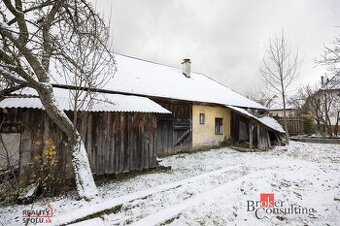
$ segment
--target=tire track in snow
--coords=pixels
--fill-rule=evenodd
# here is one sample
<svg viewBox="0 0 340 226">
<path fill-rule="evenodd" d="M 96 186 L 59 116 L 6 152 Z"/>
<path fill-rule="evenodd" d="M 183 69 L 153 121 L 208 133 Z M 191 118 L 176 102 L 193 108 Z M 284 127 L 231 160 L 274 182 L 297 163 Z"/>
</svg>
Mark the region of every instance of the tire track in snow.
<svg viewBox="0 0 340 226">
<path fill-rule="evenodd" d="M 92 216 L 97 216 L 102 213 L 109 211 L 123 205 L 134 201 L 140 199 L 144 199 L 149 196 L 162 192 L 177 188 L 190 183 L 208 178 L 212 176 L 219 175 L 226 172 L 241 168 L 243 166 L 231 166 L 209 172 L 182 180 L 160 185 L 156 187 L 132 193 L 127 195 L 112 199 L 104 201 L 100 203 L 92 204 L 90 202 L 88 206 L 64 215 L 57 217 L 53 225 L 62 225 L 74 223 L 90 218 Z M 99 201 L 97 199 L 93 201 Z"/>
<path fill-rule="evenodd" d="M 154 212 L 172 205 L 175 205 L 195 195 L 211 189 L 215 187 L 224 183 L 232 181 L 243 175 L 248 171 L 247 167 L 240 166 L 227 171 L 221 172 L 217 175 L 211 175 L 207 178 L 205 177 L 201 180 L 197 180 L 192 184 L 188 184 L 169 190 L 154 194 L 142 200 L 136 200 L 123 206 L 121 210 L 117 213 L 107 215 L 107 220 L 111 222 L 112 225 L 122 225 L 129 224 L 133 222 L 137 221 L 149 215 L 154 214 Z M 164 200 L 168 200 L 165 203 Z"/>
<path fill-rule="evenodd" d="M 237 184 L 241 182 L 245 179 L 259 175 L 263 176 L 263 175 L 267 173 L 259 172 L 254 173 L 250 173 L 246 175 L 218 186 L 214 188 L 198 194 L 191 198 L 189 198 L 177 204 L 164 209 L 154 214 L 149 215 L 129 225 L 132 226 L 143 226 L 147 225 L 149 226 L 160 225 L 171 219 L 175 218 L 179 215 L 184 211 L 194 206 L 199 204 L 210 200 L 215 197 L 223 195 L 231 195 L 224 192 L 232 188 Z"/>
<path fill-rule="evenodd" d="M 180 187 L 199 181 L 207 182 L 206 178 L 211 180 L 208 181 L 215 182 L 213 177 L 228 173 L 225 179 L 229 182 L 223 182 L 218 184 L 227 183 L 232 183 L 236 178 L 229 178 L 236 175 L 248 168 L 243 165 L 231 166 L 208 172 L 200 175 L 177 181 L 157 186 L 157 187 L 136 192 L 120 197 L 108 200 L 100 204 L 92 204 L 91 208 L 83 208 L 78 211 L 74 211 L 70 216 L 62 216 L 63 217 L 60 222 L 59 220 L 57 225 L 78 222 L 107 213 L 111 216 L 115 216 L 121 214 L 125 214 L 127 210 L 135 208 L 146 209 L 145 212 L 141 211 L 135 215 L 129 214 L 123 218 L 119 217 L 109 223 L 116 225 L 116 224 L 136 222 L 149 216 L 154 215 L 154 213 L 146 213 L 148 211 L 148 207 L 140 207 L 140 204 L 149 204 L 150 200 L 149 197 L 156 197 L 155 199 L 159 198 L 158 195 L 167 197 L 165 193 L 171 192 L 175 189 L 176 193 Z M 274 163 L 270 162 L 266 167 L 255 167 L 261 171 L 272 167 L 277 168 L 278 166 Z M 203 187 L 203 191 L 194 196 L 194 197 L 215 188 L 210 188 L 207 186 Z M 119 206 L 120 207 L 118 212 L 110 214 L 109 211 Z M 190 198 L 185 197 L 185 198 L 177 200 L 181 203 L 185 200 Z M 66 217 L 71 217 L 71 220 L 64 221 Z M 156 203 L 160 204 L 160 208 L 163 208 L 162 203 Z M 178 202 L 171 204 L 174 206 L 178 204 Z M 122 210 L 123 207 L 127 207 L 127 209 Z M 150 208 L 154 210 L 154 206 Z M 230 173 L 233 171 L 237 173 Z M 81 217 L 74 217 L 75 215 Z M 240 178 L 245 176 L 241 176 Z"/>
<path fill-rule="evenodd" d="M 225 192 L 235 187 L 242 182 L 251 178 L 262 177 L 270 177 L 273 172 L 280 172 L 280 170 L 287 169 L 289 172 L 289 166 L 294 166 L 299 163 L 308 165 L 313 168 L 319 168 L 317 163 L 307 162 L 303 160 L 296 160 L 294 161 L 288 161 L 278 166 L 276 162 L 270 162 L 264 167 L 252 167 L 251 170 L 256 170 L 256 172 L 246 174 L 238 178 L 224 183 L 200 193 L 197 194 L 187 199 L 182 200 L 178 203 L 162 209 L 155 213 L 148 215 L 145 217 L 137 220 L 128 225 L 137 226 L 142 226 L 146 225 L 150 226 L 157 225 L 161 225 L 175 218 L 185 211 L 195 206 L 205 202 L 209 202 L 213 198 L 221 196 L 228 196 L 232 195 Z M 242 166 L 239 167 L 242 168 Z"/>
</svg>

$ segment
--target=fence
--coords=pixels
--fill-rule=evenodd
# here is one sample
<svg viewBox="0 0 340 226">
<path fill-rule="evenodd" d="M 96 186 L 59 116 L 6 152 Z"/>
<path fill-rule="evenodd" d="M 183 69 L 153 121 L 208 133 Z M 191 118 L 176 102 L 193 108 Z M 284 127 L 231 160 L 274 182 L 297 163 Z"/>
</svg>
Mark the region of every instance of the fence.
<svg viewBox="0 0 340 226">
<path fill-rule="evenodd" d="M 304 134 L 304 125 L 303 120 L 301 117 L 297 116 L 292 116 L 294 117 L 287 117 L 287 123 L 289 135 L 292 136 L 300 135 Z M 275 118 L 284 128 L 284 122 L 283 117 L 275 117 Z"/>
</svg>

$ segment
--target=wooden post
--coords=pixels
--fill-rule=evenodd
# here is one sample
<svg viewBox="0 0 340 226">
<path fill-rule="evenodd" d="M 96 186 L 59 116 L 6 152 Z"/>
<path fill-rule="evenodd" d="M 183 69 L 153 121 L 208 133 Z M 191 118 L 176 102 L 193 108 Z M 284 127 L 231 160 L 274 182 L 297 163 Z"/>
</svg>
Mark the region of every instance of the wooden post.
<svg viewBox="0 0 340 226">
<path fill-rule="evenodd" d="M 249 148 L 252 149 L 253 147 L 253 125 L 251 121 L 249 124 Z"/>
<path fill-rule="evenodd" d="M 267 142 L 268 146 L 267 144 L 269 150 L 270 147 L 271 149 L 271 143 L 268 130 L 264 133 L 266 133 L 266 138 Z"/>
<path fill-rule="evenodd" d="M 261 150 L 262 146 L 262 141 L 261 143 L 262 139 L 261 141 L 260 130 L 260 126 L 261 125 L 257 124 L 257 148 Z"/>
</svg>

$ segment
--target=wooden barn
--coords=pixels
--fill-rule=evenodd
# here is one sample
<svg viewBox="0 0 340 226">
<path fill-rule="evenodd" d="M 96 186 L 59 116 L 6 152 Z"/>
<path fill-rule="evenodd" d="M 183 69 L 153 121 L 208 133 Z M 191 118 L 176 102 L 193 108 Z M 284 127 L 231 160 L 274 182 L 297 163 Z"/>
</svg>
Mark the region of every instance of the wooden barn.
<svg viewBox="0 0 340 226">
<path fill-rule="evenodd" d="M 91 105 L 79 110 L 80 117 L 77 126 L 87 150 L 92 171 L 95 176 L 103 176 L 153 168 L 157 166 L 156 158 L 157 154 L 157 121 L 158 115 L 169 115 L 170 112 L 148 98 L 115 94 L 106 94 L 100 93 L 91 101 Z M 72 168 L 68 167 L 72 161 L 68 147 L 68 143 L 63 133 L 49 118 L 35 91 L 25 88 L 17 95 L 8 97 L 0 102 L 2 125 L 2 133 L 19 135 L 19 150 L 11 150 L 11 153 L 19 152 L 20 175 L 21 181 L 30 179 L 31 171 L 30 166 L 37 156 L 41 155 L 48 145 L 53 145 L 57 153 L 57 159 L 58 165 L 54 169 L 61 174 L 72 175 Z M 59 105 L 67 114 L 72 121 L 73 118 L 73 107 L 68 95 L 70 90 L 55 88 L 56 97 Z"/>
</svg>

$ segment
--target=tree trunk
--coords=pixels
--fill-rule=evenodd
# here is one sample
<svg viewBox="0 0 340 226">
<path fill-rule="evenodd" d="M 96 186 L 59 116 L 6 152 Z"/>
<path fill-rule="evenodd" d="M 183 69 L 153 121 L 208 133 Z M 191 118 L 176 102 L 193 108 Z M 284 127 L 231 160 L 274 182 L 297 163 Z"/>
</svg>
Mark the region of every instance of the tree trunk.
<svg viewBox="0 0 340 226">
<path fill-rule="evenodd" d="M 286 132 L 285 136 L 286 138 L 286 144 L 289 144 L 289 136 L 288 125 L 286 111 L 286 106 L 285 93 L 283 77 L 282 72 L 280 77 L 281 79 L 281 90 L 283 106 L 284 116 L 284 128 Z"/>
<path fill-rule="evenodd" d="M 286 143 L 289 144 L 289 136 L 288 125 L 286 113 L 286 106 L 284 98 L 283 97 L 283 102 L 284 118 L 284 128 L 286 132 L 285 136 L 286 138 Z"/>
<path fill-rule="evenodd" d="M 316 119 L 317 125 L 317 130 L 320 134 L 321 132 L 320 120 L 318 119 Z"/>
<path fill-rule="evenodd" d="M 326 118 L 326 126 L 325 124 L 327 134 L 331 137 L 333 136 L 333 133 L 332 124 L 330 120 L 330 118 L 328 112 L 328 110 L 325 114 Z"/>
<path fill-rule="evenodd" d="M 11 163 L 10 159 L 10 155 L 9 150 L 8 150 L 6 145 L 3 139 L 2 134 L 0 134 L 0 145 L 3 146 L 3 150 L 5 151 L 5 155 L 7 166 L 7 168 L 10 172 L 13 177 L 13 178 L 15 182 L 15 184 L 18 184 L 18 180 L 16 174 L 15 174 L 13 165 Z M 12 187 L 13 187 L 13 184 L 10 183 Z"/>
<path fill-rule="evenodd" d="M 84 144 L 81 139 L 80 135 L 76 128 L 71 121 L 63 111 L 58 108 L 58 103 L 56 102 L 51 84 L 48 84 L 38 89 L 39 95 L 48 115 L 59 127 L 65 133 L 68 138 L 71 145 L 72 156 L 72 160 L 75 176 L 77 189 L 78 193 L 81 198 L 90 199 L 95 197 L 98 193 L 98 191 L 93 178 L 88 159 L 88 156 Z"/>
<path fill-rule="evenodd" d="M 338 129 L 340 118 L 340 111 L 338 111 L 337 114 L 337 118 L 336 122 L 334 126 L 334 136 L 337 136 L 338 134 Z"/>
</svg>

